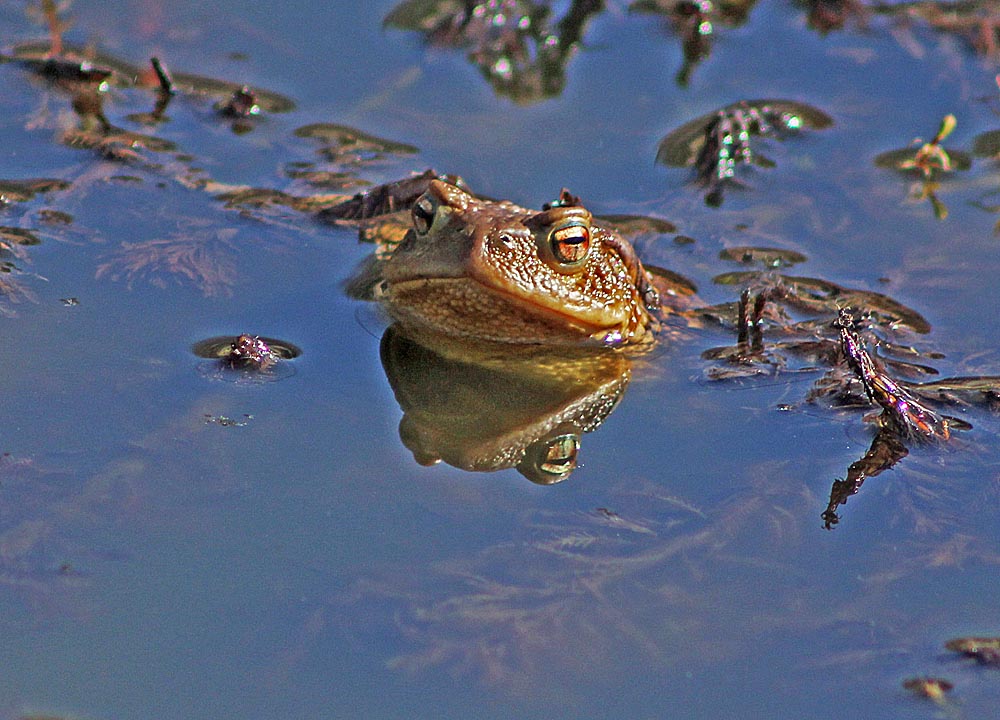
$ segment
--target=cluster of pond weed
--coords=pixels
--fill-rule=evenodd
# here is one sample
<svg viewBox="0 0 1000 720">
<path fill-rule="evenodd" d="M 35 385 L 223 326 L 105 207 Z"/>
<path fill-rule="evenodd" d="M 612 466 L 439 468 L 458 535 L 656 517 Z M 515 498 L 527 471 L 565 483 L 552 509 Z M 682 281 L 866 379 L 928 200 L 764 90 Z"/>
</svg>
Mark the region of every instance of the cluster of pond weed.
<svg viewBox="0 0 1000 720">
<path fill-rule="evenodd" d="M 383 24 L 389 28 L 420 33 L 430 46 L 461 50 L 498 94 L 520 103 L 534 103 L 560 94 L 565 86 L 567 65 L 585 39 L 588 23 L 609 9 L 605 0 L 573 0 L 556 11 L 548 0 L 488 0 L 461 2 L 454 0 L 402 0 L 384 17 Z M 882 18 L 889 27 L 877 27 L 888 34 L 905 23 L 956 38 L 966 47 L 990 59 L 1000 56 L 1000 25 L 994 0 L 975 0 L 944 4 L 931 0 L 898 3 L 873 0 L 799 0 L 795 5 L 806 12 L 807 27 L 821 34 L 845 30 L 851 25 L 870 34 Z M 699 64 L 709 59 L 718 30 L 746 25 L 758 0 L 634 0 L 627 5 L 628 16 L 660 16 L 666 19 L 671 31 L 681 43 L 683 62 L 674 78 L 679 86 L 687 86 Z M 915 43 L 912 37 L 897 32 L 901 42 Z"/>
</svg>

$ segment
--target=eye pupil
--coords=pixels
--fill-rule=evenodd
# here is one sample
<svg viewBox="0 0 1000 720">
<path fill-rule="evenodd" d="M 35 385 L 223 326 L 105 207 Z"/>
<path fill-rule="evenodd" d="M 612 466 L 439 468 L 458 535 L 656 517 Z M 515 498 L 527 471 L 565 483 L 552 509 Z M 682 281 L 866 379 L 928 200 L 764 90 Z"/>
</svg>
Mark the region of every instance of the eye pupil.
<svg viewBox="0 0 1000 720">
<path fill-rule="evenodd" d="M 423 196 L 414 205 L 412 209 L 412 221 L 415 229 L 418 234 L 423 235 L 428 232 L 433 222 L 435 210 L 434 204 L 430 198 Z"/>
<path fill-rule="evenodd" d="M 590 230 L 584 225 L 573 223 L 553 229 L 550 235 L 550 241 L 552 252 L 557 261 L 567 265 L 579 265 L 587 259 L 590 249 Z"/>
</svg>

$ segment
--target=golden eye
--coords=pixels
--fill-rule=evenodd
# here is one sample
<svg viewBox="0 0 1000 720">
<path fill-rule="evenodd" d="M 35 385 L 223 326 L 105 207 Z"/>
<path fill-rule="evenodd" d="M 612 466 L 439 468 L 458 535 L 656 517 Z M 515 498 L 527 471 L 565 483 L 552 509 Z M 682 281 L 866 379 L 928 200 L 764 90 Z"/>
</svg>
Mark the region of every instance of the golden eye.
<svg viewBox="0 0 1000 720">
<path fill-rule="evenodd" d="M 572 270 L 582 267 L 588 258 L 591 246 L 591 235 L 589 225 L 577 219 L 572 219 L 557 225 L 549 232 L 548 240 L 552 255 L 561 269 Z"/>
<path fill-rule="evenodd" d="M 433 223 L 436 207 L 434 202 L 427 194 L 423 194 L 414 204 L 411 211 L 412 220 L 415 231 L 419 235 L 426 235 L 429 231 Z"/>
</svg>

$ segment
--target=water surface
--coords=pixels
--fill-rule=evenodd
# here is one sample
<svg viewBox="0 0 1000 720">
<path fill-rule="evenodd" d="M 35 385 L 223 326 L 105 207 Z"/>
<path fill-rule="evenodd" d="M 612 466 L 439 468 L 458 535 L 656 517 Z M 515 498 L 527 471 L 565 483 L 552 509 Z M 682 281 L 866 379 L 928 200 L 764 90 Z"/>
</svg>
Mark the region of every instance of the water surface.
<svg viewBox="0 0 1000 720">
<path fill-rule="evenodd" d="M 693 333 L 634 363 L 632 384 L 614 413 L 582 442 L 582 468 L 554 488 L 534 486 L 512 470 L 483 475 L 416 463 L 398 437 L 399 410 L 378 359 L 385 318 L 341 289 L 368 250 L 352 233 L 285 206 L 231 208 L 214 196 L 226 185 L 315 193 L 288 170 L 325 162 L 295 129 L 313 123 L 338 123 L 420 149 L 371 159 L 352 175 L 377 184 L 429 167 L 462 175 L 477 192 L 537 207 L 568 186 L 597 213 L 639 213 L 670 220 L 678 232 L 639 239 L 642 258 L 692 277 L 707 303 L 735 299 L 711 277 L 742 268 L 718 255 L 732 245 L 778 246 L 809 257 L 795 272 L 886 294 L 920 312 L 933 326 L 921 343 L 946 356 L 932 364 L 947 376 L 998 373 L 996 162 L 985 157 L 934 191 L 949 213 L 939 220 L 916 179 L 874 166 L 876 154 L 932 135 L 946 112 L 959 118 L 948 146 L 963 149 L 1000 122 L 995 59 L 977 53 L 960 36 L 870 15 L 824 35 L 807 27 L 805 8 L 789 2 L 758 2 L 743 26 L 720 26 L 710 54 L 680 87 L 681 46 L 668 21 L 612 2 L 588 24 L 560 95 L 519 104 L 494 93 L 462 51 L 427 46 L 417 33 L 381 28 L 392 1 L 363 4 L 74 2 L 66 38 L 143 66 L 154 53 L 172 69 L 270 89 L 295 100 L 293 112 L 262 115 L 241 135 L 201 97 L 174 97 L 164 123 L 150 128 L 127 118 L 153 106 L 153 92 L 112 89 L 104 109 L 113 125 L 169 140 L 178 148 L 119 163 L 57 141 L 76 121 L 65 93 L 13 63 L 0 64 L 2 177 L 67 179 L 72 186 L 0 207 L 0 225 L 29 229 L 42 240 L 14 258 L 16 289 L 0 299 L 3 428 L 0 446 L 0 716 L 61 715 L 90 718 L 291 717 L 933 717 L 942 710 L 903 691 L 902 679 L 930 673 L 952 680 L 961 717 L 990 717 L 1000 698 L 1000 675 L 946 655 L 942 644 L 954 635 L 997 634 L 997 419 L 984 407 L 958 411 L 975 426 L 948 445 L 920 447 L 849 500 L 833 532 L 821 520 L 833 480 L 864 453 L 873 435 L 859 414 L 803 402 L 814 375 L 725 384 L 706 381 L 701 351 L 733 340 L 721 330 Z M 755 169 L 713 209 L 688 171 L 654 164 L 659 138 L 689 120 L 742 98 L 787 97 L 831 114 L 834 127 L 762 146 L 777 167 Z M 303 349 L 291 375 L 275 382 L 229 382 L 205 376 L 191 347 L 203 339 L 242 331 L 283 339 Z M 47 36 L 18 3 L 0 3 L 0 41 L 7 47 Z M 71 223 L 55 222 L 45 209 L 71 214 Z"/>
</svg>

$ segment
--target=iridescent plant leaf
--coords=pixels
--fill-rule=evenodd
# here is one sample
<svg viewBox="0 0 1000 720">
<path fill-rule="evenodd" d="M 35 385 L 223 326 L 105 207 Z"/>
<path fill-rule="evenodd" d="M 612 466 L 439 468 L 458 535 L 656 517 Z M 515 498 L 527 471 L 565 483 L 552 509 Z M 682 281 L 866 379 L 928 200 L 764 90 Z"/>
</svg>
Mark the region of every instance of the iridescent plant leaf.
<svg viewBox="0 0 1000 720">
<path fill-rule="evenodd" d="M 833 119 L 821 110 L 800 102 L 776 99 L 739 101 L 716 111 L 710 112 L 684 124 L 664 137 L 659 144 L 656 159 L 657 163 L 673 167 L 694 166 L 706 142 L 706 131 L 720 113 L 729 113 L 744 107 L 757 108 L 768 107 L 778 112 L 799 118 L 799 127 L 813 129 L 824 129 L 833 125 Z"/>
<path fill-rule="evenodd" d="M 912 167 L 907 167 L 907 163 L 913 163 L 919 147 L 911 146 L 881 153 L 875 157 L 874 164 L 878 167 L 897 171 L 907 174 L 920 173 L 919 169 Z M 963 171 L 970 170 L 972 163 L 972 157 L 966 152 L 954 150 L 948 150 L 948 155 L 951 161 L 952 170 Z"/>
<path fill-rule="evenodd" d="M 874 161 L 877 166 L 901 171 L 909 173 L 916 172 L 929 179 L 936 173 L 966 170 L 971 166 L 971 159 L 967 154 L 959 151 L 946 150 L 941 143 L 951 134 L 957 124 L 954 114 L 948 114 L 943 119 L 936 134 L 929 142 L 923 143 L 918 139 L 908 148 L 886 152 L 877 156 Z"/>
</svg>

